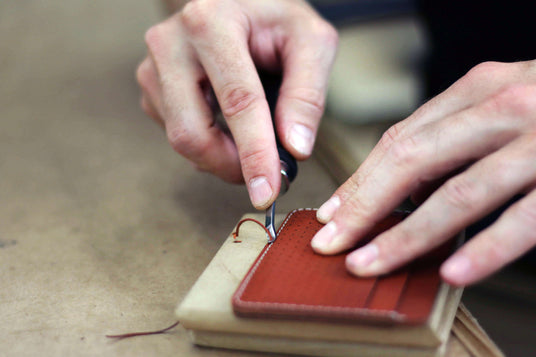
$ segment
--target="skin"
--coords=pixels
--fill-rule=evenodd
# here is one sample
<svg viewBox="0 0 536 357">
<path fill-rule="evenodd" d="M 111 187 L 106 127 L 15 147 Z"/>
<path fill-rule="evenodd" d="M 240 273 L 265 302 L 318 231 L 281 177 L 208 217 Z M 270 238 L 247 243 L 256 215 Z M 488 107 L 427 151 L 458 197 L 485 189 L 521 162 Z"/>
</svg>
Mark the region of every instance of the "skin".
<svg viewBox="0 0 536 357">
<path fill-rule="evenodd" d="M 488 62 L 478 65 L 444 92 L 389 129 L 354 175 L 318 210 L 318 219 L 326 224 L 311 241 L 312 249 L 321 254 L 336 254 L 352 248 L 376 223 L 386 216 L 408 196 L 422 204 L 407 219 L 347 256 L 347 269 L 357 276 L 370 276 L 387 273 L 434 248 L 519 193 L 527 194 L 506 210 L 497 221 L 458 250 L 440 267 L 443 279 L 456 286 L 472 284 L 496 271 L 536 245 L 536 70 L 536 61 L 511 63 Z M 298 159 L 306 159 L 311 153 L 323 108 L 329 72 L 336 52 L 337 38 L 335 30 L 315 13 L 303 0 L 193 0 L 182 11 L 150 29 L 145 36 L 149 54 L 139 67 L 137 75 L 142 91 L 141 106 L 152 118 L 165 127 L 171 146 L 199 169 L 210 172 L 230 182 L 246 182 L 254 207 L 264 209 L 277 197 L 280 184 L 279 166 L 270 114 L 255 67 L 283 71 L 283 82 L 274 120 L 277 132 L 285 148 Z M 213 120 L 216 100 L 221 108 L 232 137 Z"/>
<path fill-rule="evenodd" d="M 274 71 L 282 71 L 283 79 L 274 119 L 277 132 L 284 147 L 298 160 L 307 159 L 311 154 L 318 125 L 323 112 L 328 77 L 335 55 L 337 44 L 337 33 L 331 25 L 319 17 L 305 1 L 291 0 L 195 0 L 186 4 L 182 10 L 165 21 L 149 29 L 145 37 L 149 53 L 138 69 L 137 77 L 142 90 L 141 104 L 146 113 L 165 127 L 169 141 L 174 149 L 193 163 L 197 169 L 210 172 L 229 182 L 246 183 L 253 205 L 260 210 L 268 207 L 277 197 L 280 187 L 279 158 L 277 153 L 271 115 L 255 66 Z M 216 99 L 232 136 L 228 135 L 214 120 L 214 106 Z"/>
<path fill-rule="evenodd" d="M 431 194 L 407 219 L 347 256 L 346 263 L 349 272 L 359 276 L 373 276 L 389 272 L 436 247 L 470 224 L 481 218 L 520 192 L 527 194 L 508 209 L 496 222 L 473 238 L 443 263 L 440 271 L 443 279 L 453 285 L 462 286 L 474 283 L 496 271 L 536 245 L 536 139 L 536 61 L 512 63 L 485 63 L 478 65 L 444 92 L 425 104 L 409 117 L 390 128 L 356 172 L 318 211 L 318 219 L 326 224 L 311 241 L 314 250 L 323 254 L 336 254 L 352 247 L 379 221 L 409 196 L 432 190 Z"/>
</svg>

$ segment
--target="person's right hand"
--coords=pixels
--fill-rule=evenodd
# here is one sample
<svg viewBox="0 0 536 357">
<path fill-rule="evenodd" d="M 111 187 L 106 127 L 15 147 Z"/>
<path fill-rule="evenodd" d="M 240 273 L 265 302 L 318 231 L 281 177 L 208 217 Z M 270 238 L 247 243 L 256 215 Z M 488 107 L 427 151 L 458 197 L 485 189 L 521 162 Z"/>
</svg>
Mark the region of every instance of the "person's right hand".
<svg viewBox="0 0 536 357">
<path fill-rule="evenodd" d="M 259 209 L 266 208 L 277 197 L 280 186 L 280 167 L 270 111 L 255 67 L 282 72 L 283 78 L 275 113 L 276 130 L 283 145 L 298 161 L 310 157 L 320 119 L 323 113 L 328 77 L 337 47 L 337 34 L 334 28 L 324 20 L 303 0 L 195 0 L 188 3 L 182 11 L 148 30 L 146 37 L 148 55 L 138 68 L 137 77 L 142 90 L 142 106 L 146 113 L 164 126 L 169 140 L 174 149 L 193 163 L 198 169 L 210 172 L 230 182 L 246 182 L 253 205 Z M 232 135 L 232 139 L 215 123 L 211 87 Z"/>
</svg>

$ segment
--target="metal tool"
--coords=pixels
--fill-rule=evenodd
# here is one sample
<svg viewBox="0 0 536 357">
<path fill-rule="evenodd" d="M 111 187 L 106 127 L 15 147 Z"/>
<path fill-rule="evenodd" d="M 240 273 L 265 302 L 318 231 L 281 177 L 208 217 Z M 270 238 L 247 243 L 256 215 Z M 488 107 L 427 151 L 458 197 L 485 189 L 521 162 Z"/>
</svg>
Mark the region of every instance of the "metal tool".
<svg viewBox="0 0 536 357">
<path fill-rule="evenodd" d="M 297 174 L 297 164 L 295 159 L 278 143 L 278 151 L 280 158 L 280 162 L 281 166 L 280 170 L 281 174 L 281 186 L 280 191 L 278 197 L 286 193 L 290 187 L 290 183 L 293 181 Z M 266 210 L 265 221 L 265 226 L 270 233 L 270 238 L 267 243 L 273 243 L 277 237 L 276 235 L 274 218 L 275 214 L 276 201 L 274 201 L 271 206 Z"/>
<path fill-rule="evenodd" d="M 286 150 L 282 146 L 277 136 L 277 131 L 274 126 L 274 130 L 276 137 L 277 148 L 280 160 L 281 186 L 278 197 L 279 197 L 286 193 L 290 187 L 290 183 L 294 180 L 297 174 L 297 163 L 294 157 Z M 279 89 L 281 82 L 281 76 L 270 73 L 259 71 L 259 75 L 264 88 L 267 101 L 269 105 L 272 117 L 273 119 L 275 116 L 275 110 Z M 270 233 L 268 243 L 272 243 L 277 239 L 274 220 L 276 203 L 275 199 L 271 206 L 266 210 L 265 221 L 265 226 Z"/>
</svg>

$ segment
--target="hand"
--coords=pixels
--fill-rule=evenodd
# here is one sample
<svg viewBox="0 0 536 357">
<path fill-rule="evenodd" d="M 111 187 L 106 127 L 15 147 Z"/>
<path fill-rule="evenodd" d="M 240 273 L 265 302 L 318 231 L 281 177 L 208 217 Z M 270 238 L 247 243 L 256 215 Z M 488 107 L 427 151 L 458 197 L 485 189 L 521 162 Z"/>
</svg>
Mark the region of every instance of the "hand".
<svg viewBox="0 0 536 357">
<path fill-rule="evenodd" d="M 487 276 L 518 257 L 536 245 L 536 61 L 514 63 L 484 63 L 477 66 L 444 92 L 424 105 L 408 118 L 391 127 L 384 135 L 368 157 L 355 173 L 317 212 L 318 219 L 327 224 L 314 237 L 311 244 L 315 251 L 325 254 L 334 254 L 353 247 L 371 228 L 409 196 L 416 197 L 427 191 L 434 191 L 407 219 L 377 237 L 373 241 L 348 255 L 345 263 L 349 271 L 360 276 L 372 276 L 387 273 L 439 245 L 470 224 L 481 218 L 519 193 L 527 193 L 524 197 L 508 208 L 495 223 L 474 237 L 443 263 L 440 271 L 444 280 L 453 285 L 460 286 L 471 284 Z"/>
<path fill-rule="evenodd" d="M 182 11 L 148 30 L 146 37 L 148 55 L 138 68 L 137 77 L 143 92 L 141 104 L 146 113 L 164 126 L 169 140 L 174 149 L 193 163 L 198 169 L 210 172 L 230 182 L 246 182 L 252 203 L 258 209 L 266 208 L 277 196 L 280 186 L 280 167 L 270 111 L 255 66 L 274 71 L 282 71 L 283 79 L 275 114 L 276 128 L 283 146 L 297 159 L 302 160 L 310 156 L 324 106 L 328 75 L 336 52 L 337 34 L 333 27 L 325 21 L 303 0 L 196 0 L 188 3 Z M 233 138 L 214 122 L 212 88 Z"/>
</svg>

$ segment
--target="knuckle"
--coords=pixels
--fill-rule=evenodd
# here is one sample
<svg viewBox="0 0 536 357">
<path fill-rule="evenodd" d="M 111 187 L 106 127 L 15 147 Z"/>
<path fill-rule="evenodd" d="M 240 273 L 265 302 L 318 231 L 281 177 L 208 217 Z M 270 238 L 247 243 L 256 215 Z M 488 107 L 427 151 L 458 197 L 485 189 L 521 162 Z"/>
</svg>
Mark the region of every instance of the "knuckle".
<svg viewBox="0 0 536 357">
<path fill-rule="evenodd" d="M 334 26 L 328 22 L 323 20 L 315 22 L 313 28 L 314 28 L 313 32 L 316 38 L 320 39 L 323 44 L 331 48 L 335 48 L 338 46 L 338 42 L 339 38 L 338 33 Z"/>
<path fill-rule="evenodd" d="M 489 61 L 487 62 L 483 62 L 471 68 L 466 74 L 453 84 L 453 87 L 457 87 L 462 88 L 466 87 L 475 90 L 481 90 L 482 85 L 489 86 L 497 86 L 509 81 L 508 71 L 508 67 L 504 63 Z"/>
<path fill-rule="evenodd" d="M 262 164 L 268 161 L 269 154 L 266 150 L 262 150 L 262 146 L 240 152 L 240 160 L 245 177 L 250 175 L 246 174 L 248 173 L 258 172 Z"/>
<path fill-rule="evenodd" d="M 325 93 L 321 90 L 313 88 L 294 88 L 290 90 L 282 90 L 281 95 L 285 97 L 303 104 L 307 115 L 314 118 L 320 118 L 324 112 L 325 106 Z"/>
<path fill-rule="evenodd" d="M 375 224 L 377 219 L 373 217 L 373 206 L 372 202 L 367 202 L 367 200 L 362 197 L 355 195 L 350 196 L 344 203 L 344 212 L 347 213 L 343 215 L 346 217 L 360 217 L 367 221 Z"/>
<path fill-rule="evenodd" d="M 420 149 L 419 146 L 413 137 L 410 136 L 401 140 L 394 141 L 388 150 L 388 153 L 394 165 L 401 167 L 405 167 L 412 166 L 419 158 L 419 153 Z"/>
<path fill-rule="evenodd" d="M 469 179 L 464 175 L 458 175 L 446 182 L 442 187 L 441 191 L 445 201 L 448 205 L 463 211 L 469 211 L 477 204 L 480 198 L 478 192 L 478 185 Z"/>
<path fill-rule="evenodd" d="M 220 99 L 220 106 L 222 113 L 226 119 L 232 119 L 251 108 L 261 99 L 261 97 L 245 86 L 239 85 L 228 85 L 222 89 Z"/>
<path fill-rule="evenodd" d="M 181 127 L 174 128 L 168 129 L 166 131 L 168 141 L 172 147 L 175 151 L 181 154 L 185 154 L 187 150 L 193 143 L 191 139 L 187 130 L 185 130 Z"/>
<path fill-rule="evenodd" d="M 347 179 L 345 183 L 338 188 L 334 194 L 338 196 L 340 200 L 340 202 L 344 202 L 344 205 L 346 205 L 346 202 L 349 201 L 357 190 L 361 187 L 366 180 L 367 176 L 361 173 L 359 169 Z"/>
<path fill-rule="evenodd" d="M 508 256 L 509 248 L 503 244 L 505 242 L 498 240 L 494 239 L 490 239 L 485 241 L 486 243 L 482 242 L 481 246 L 481 250 L 478 255 L 473 258 L 472 260 L 477 266 L 482 267 L 486 267 L 492 262 L 495 264 L 499 264 L 508 260 Z"/>
<path fill-rule="evenodd" d="M 153 74 L 151 70 L 150 65 L 151 65 L 148 59 L 146 58 L 138 67 L 136 71 L 136 79 L 138 83 L 143 90 L 148 90 L 146 89 L 150 86 L 148 84 L 153 80 L 152 76 Z"/>
<path fill-rule="evenodd" d="M 513 206 L 513 213 L 516 217 L 522 221 L 523 225 L 527 227 L 536 229 L 536 205 L 531 204 L 530 200 L 522 199 L 520 202 Z"/>
<path fill-rule="evenodd" d="M 396 232 L 396 240 L 398 241 L 397 248 L 402 254 L 408 254 L 414 250 L 415 240 L 411 230 L 405 229 L 401 227 L 399 227 Z"/>
<path fill-rule="evenodd" d="M 392 126 L 391 126 L 388 130 L 384 132 L 378 144 L 380 145 L 384 152 L 387 152 L 391 147 L 398 139 L 400 135 L 400 124 L 396 124 Z"/>
<path fill-rule="evenodd" d="M 166 131 L 168 140 L 173 149 L 178 153 L 196 162 L 200 161 L 204 154 L 207 150 L 207 143 L 202 140 L 191 132 L 183 127 L 175 127 Z"/>
<path fill-rule="evenodd" d="M 187 32 L 193 36 L 205 34 L 213 16 L 214 11 L 218 6 L 218 1 L 214 0 L 197 0 L 195 1 L 189 1 L 184 7 L 179 16 L 181 22 Z"/>
<path fill-rule="evenodd" d="M 536 110 L 536 86 L 532 85 L 511 85 L 506 87 L 490 98 L 486 104 L 490 110 L 513 115 L 518 118 L 524 118 L 531 117 Z"/>
<path fill-rule="evenodd" d="M 166 30 L 166 26 L 164 22 L 161 22 L 149 28 L 146 32 L 144 38 L 146 45 L 151 52 L 160 47 L 159 44 L 161 43 L 162 39 L 165 35 Z"/>
<path fill-rule="evenodd" d="M 479 81 L 492 80 L 496 79 L 497 74 L 501 72 L 505 69 L 505 64 L 500 62 L 491 61 L 487 61 L 479 64 L 470 69 L 468 73 L 464 77 L 471 81 Z"/>
<path fill-rule="evenodd" d="M 344 185 L 343 187 L 348 187 L 351 192 L 355 191 L 357 189 L 362 185 L 363 185 L 367 178 L 368 177 L 364 174 L 358 169 L 354 174 L 350 176 L 350 177 Z"/>
</svg>

